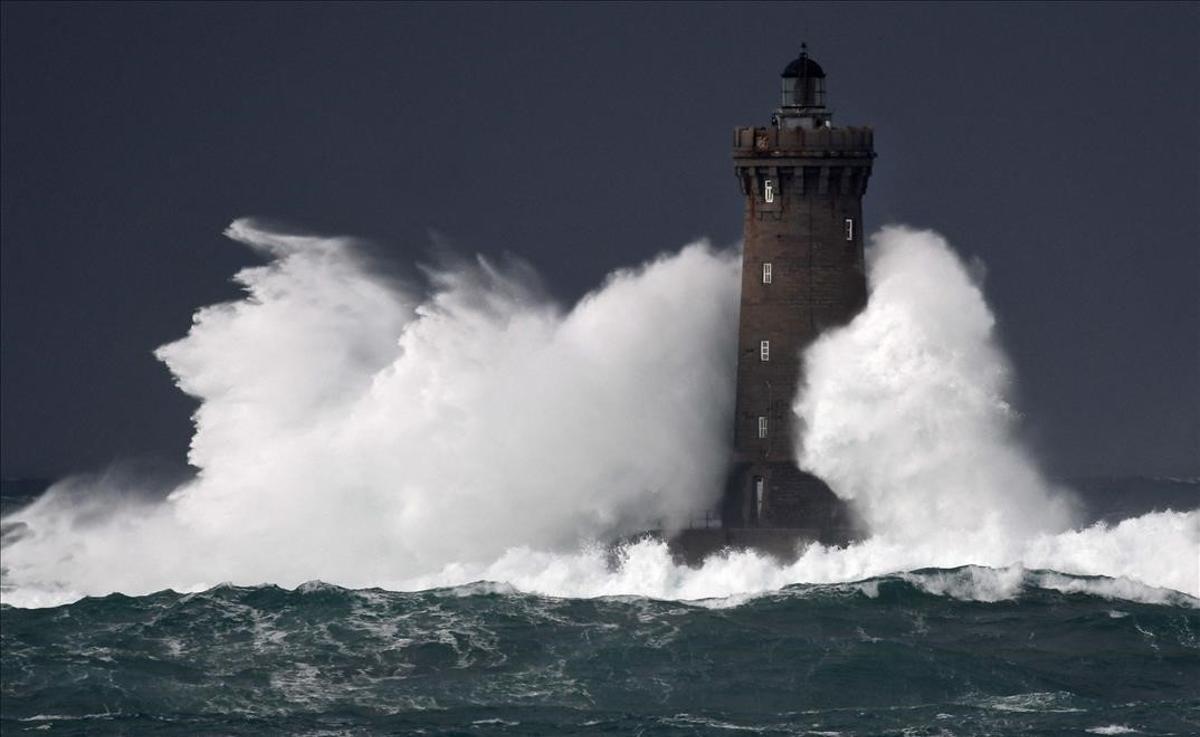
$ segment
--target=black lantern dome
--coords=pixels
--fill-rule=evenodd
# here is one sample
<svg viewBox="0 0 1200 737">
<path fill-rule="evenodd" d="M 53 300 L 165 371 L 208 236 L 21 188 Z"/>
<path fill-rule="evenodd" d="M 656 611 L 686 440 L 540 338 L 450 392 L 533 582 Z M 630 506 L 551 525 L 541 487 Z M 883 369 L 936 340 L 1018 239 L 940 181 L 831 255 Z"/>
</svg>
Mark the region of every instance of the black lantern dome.
<svg viewBox="0 0 1200 737">
<path fill-rule="evenodd" d="M 830 124 L 830 114 L 825 105 L 825 73 L 821 66 L 807 54 L 807 44 L 803 44 L 799 56 L 787 65 L 781 75 L 781 105 L 775 116 L 775 124 L 784 128 L 809 128 L 824 127 Z"/>
<path fill-rule="evenodd" d="M 801 51 L 799 57 L 789 63 L 782 73 L 780 77 L 789 78 L 805 77 L 820 78 L 824 78 L 825 74 L 821 66 L 814 60 L 808 56 L 805 44 L 805 49 Z"/>
</svg>

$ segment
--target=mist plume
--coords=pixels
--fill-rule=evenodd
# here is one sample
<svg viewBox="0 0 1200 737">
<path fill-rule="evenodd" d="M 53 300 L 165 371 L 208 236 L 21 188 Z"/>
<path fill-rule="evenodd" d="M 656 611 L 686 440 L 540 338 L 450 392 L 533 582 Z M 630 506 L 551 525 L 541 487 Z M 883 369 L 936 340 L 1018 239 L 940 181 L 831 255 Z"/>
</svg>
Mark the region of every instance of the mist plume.
<svg viewBox="0 0 1200 737">
<path fill-rule="evenodd" d="M 983 566 L 951 580 L 922 578 L 929 589 L 991 599 L 1018 594 L 1025 567 L 1128 577 L 1114 595 L 1153 599 L 1158 585 L 1200 596 L 1195 550 L 1200 543 L 1200 513 L 1158 512 L 1115 526 L 1073 530 L 1069 497 L 1044 480 L 1019 441 L 1009 396 L 1012 373 L 993 335 L 994 320 L 977 283 L 943 239 L 933 233 L 886 227 L 868 249 L 870 302 L 855 321 L 818 339 L 805 358 L 807 384 L 795 405 L 805 432 L 797 458 L 856 506 L 870 526 L 870 538 L 847 548 L 808 547 L 791 566 L 746 551 L 714 558 L 697 570 L 676 566 L 660 542 L 625 546 L 618 567 L 597 543 L 656 526 L 671 529 L 712 507 L 721 493 L 731 441 L 740 254 L 698 243 L 609 275 L 602 285 L 567 309 L 544 297 L 528 265 L 480 260 L 427 269 L 424 289 L 378 273 L 350 239 L 284 234 L 239 219 L 227 235 L 266 255 L 267 263 L 237 273 L 245 297 L 199 310 L 187 336 L 156 351 L 183 390 L 199 401 L 189 459 L 199 473 L 161 502 L 107 488 L 101 476 L 60 484 L 4 522 L 21 530 L 4 549 L 4 601 L 23 606 L 54 604 L 91 594 L 201 589 L 221 582 L 294 586 L 313 578 L 349 587 L 422 588 L 491 580 L 546 594 L 573 596 L 632 594 L 669 598 L 728 597 L 803 582 L 838 582 L 927 567 Z"/>
</svg>

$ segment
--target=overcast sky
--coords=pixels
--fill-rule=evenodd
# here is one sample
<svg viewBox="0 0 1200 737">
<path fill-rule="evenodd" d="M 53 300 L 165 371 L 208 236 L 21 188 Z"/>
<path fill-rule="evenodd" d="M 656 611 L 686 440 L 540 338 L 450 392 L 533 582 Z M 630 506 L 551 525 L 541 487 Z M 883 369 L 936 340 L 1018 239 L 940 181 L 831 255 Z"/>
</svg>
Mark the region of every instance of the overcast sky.
<svg viewBox="0 0 1200 737">
<path fill-rule="evenodd" d="M 236 216 L 260 216 L 318 232 L 365 236 L 402 263 L 424 258 L 433 229 L 467 252 L 515 252 L 537 265 L 559 299 L 574 300 L 610 271 L 703 236 L 730 245 L 740 237 L 741 201 L 729 156 L 732 126 L 766 123 L 777 101 L 778 74 L 804 41 L 826 71 L 835 124 L 875 126 L 878 158 L 865 205 L 868 228 L 898 222 L 942 231 L 962 253 L 987 263 L 986 289 L 1017 371 L 1024 432 L 1054 474 L 1125 473 L 1198 474 L 1200 466 L 1200 4 L 1158 4 L 450 5 L 4 4 L 2 11 L 2 313 L 2 472 L 7 477 L 86 471 L 129 456 L 184 460 L 193 406 L 150 354 L 154 347 L 185 334 L 195 307 L 237 296 L 229 276 L 255 257 L 220 234 Z"/>
</svg>

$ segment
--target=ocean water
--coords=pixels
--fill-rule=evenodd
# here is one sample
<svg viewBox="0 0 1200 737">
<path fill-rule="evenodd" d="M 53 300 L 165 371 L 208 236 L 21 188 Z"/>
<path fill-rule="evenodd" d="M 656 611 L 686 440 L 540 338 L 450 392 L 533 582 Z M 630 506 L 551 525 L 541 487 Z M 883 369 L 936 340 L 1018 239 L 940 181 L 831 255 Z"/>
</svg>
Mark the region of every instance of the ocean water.
<svg viewBox="0 0 1200 737">
<path fill-rule="evenodd" d="M 345 589 L 317 582 L 296 588 L 221 586 L 195 594 L 109 595 L 45 610 L 1 607 L 3 683 L 0 725 L 4 733 L 214 735 L 578 735 L 605 734 L 675 735 L 869 735 L 1114 734 L 1183 735 L 1200 734 L 1200 601 L 1179 593 L 1152 604 L 1063 590 L 1103 590 L 1104 579 L 1026 572 L 1015 596 L 995 601 L 970 600 L 971 586 L 990 571 L 964 568 L 879 577 L 851 584 L 798 585 L 751 598 L 686 602 L 627 597 L 571 599 L 536 596 L 488 583 L 411 593 Z"/>
<path fill-rule="evenodd" d="M 548 300 L 527 266 L 478 260 L 425 270 L 428 290 L 392 279 L 348 239 L 277 232 L 240 219 L 227 232 L 266 260 L 235 275 L 245 298 L 198 309 L 188 335 L 156 351 L 181 389 L 199 401 L 190 451 L 182 474 L 116 465 L 45 484 L 3 485 L 0 503 L 0 732 L 60 735 L 707 734 L 971 735 L 1200 734 L 1200 479 L 1053 480 L 1044 475 L 1023 440 L 1008 366 L 976 266 L 969 267 L 937 233 L 890 226 L 874 236 L 867 257 L 870 299 L 851 324 L 825 333 L 804 354 L 806 386 L 792 406 L 805 433 L 794 456 L 861 514 L 870 536 L 845 548 L 810 546 L 789 564 L 742 551 L 681 567 L 662 544 L 644 540 L 614 551 L 601 543 L 701 518 L 721 494 L 732 422 L 739 254 L 699 242 L 614 274 L 572 307 Z"/>
</svg>

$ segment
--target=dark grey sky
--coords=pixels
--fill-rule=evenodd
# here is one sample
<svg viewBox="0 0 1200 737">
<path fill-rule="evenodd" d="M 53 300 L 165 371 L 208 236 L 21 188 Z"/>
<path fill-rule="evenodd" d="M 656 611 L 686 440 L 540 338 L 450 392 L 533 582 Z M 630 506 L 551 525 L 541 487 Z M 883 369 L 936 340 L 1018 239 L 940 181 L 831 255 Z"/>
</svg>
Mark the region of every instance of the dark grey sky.
<svg viewBox="0 0 1200 737">
<path fill-rule="evenodd" d="M 254 257 L 219 234 L 235 216 L 262 216 L 317 231 L 366 236 L 407 262 L 424 256 L 434 228 L 468 251 L 512 251 L 534 261 L 563 300 L 594 286 L 606 272 L 705 235 L 724 245 L 739 238 L 741 205 L 729 158 L 731 127 L 765 123 L 776 101 L 779 72 L 805 39 L 827 72 L 835 123 L 875 125 L 879 158 L 865 203 L 869 227 L 898 221 L 942 231 L 964 253 L 988 263 L 987 289 L 1020 379 L 1020 402 L 1035 449 L 1054 473 L 1200 473 L 1200 4 L 1184 4 L 424 5 L 4 4 L 2 12 L 2 474 L 60 474 L 131 456 L 185 457 L 192 403 L 175 389 L 150 350 L 187 332 L 193 308 L 236 295 L 228 277 Z"/>
</svg>

